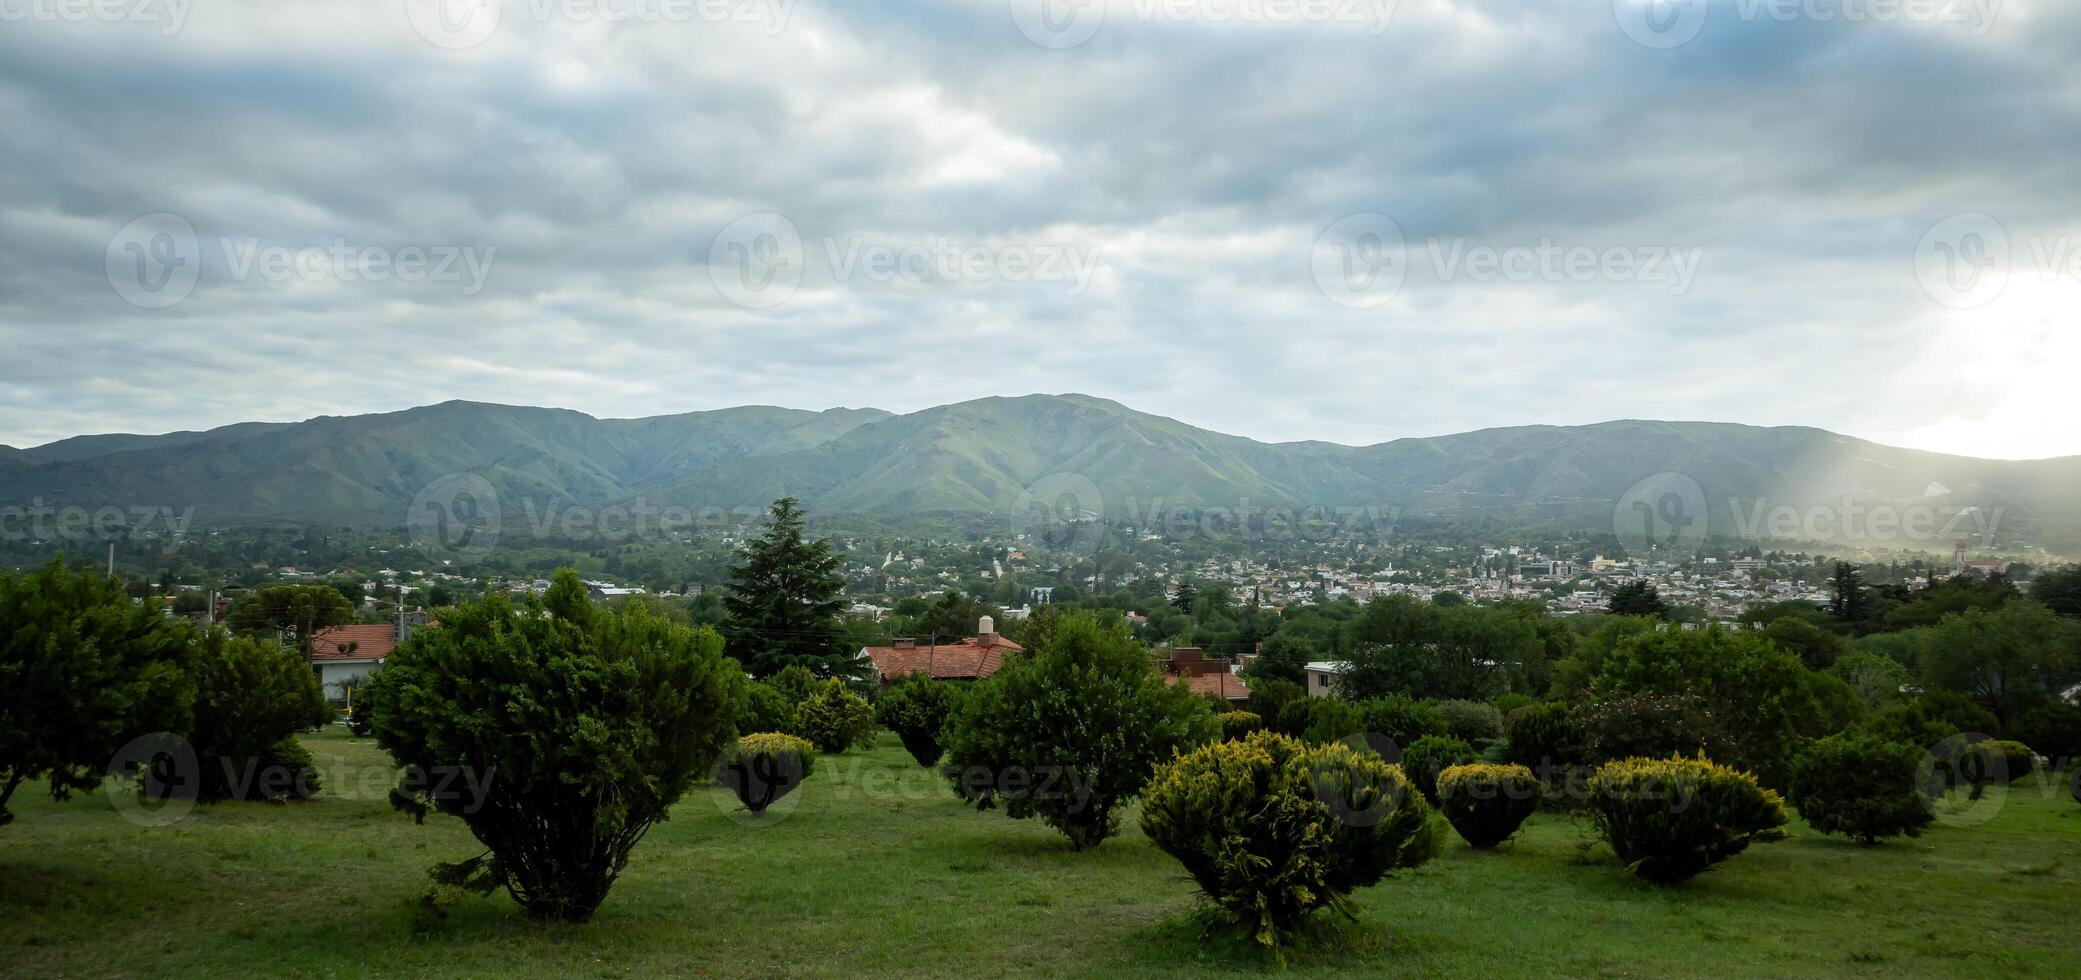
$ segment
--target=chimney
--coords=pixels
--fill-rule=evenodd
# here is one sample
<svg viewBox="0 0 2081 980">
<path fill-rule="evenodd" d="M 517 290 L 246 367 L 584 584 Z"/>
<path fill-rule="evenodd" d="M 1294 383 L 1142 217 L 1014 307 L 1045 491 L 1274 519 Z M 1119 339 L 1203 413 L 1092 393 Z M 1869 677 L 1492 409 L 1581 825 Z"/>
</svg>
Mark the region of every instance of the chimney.
<svg viewBox="0 0 2081 980">
<path fill-rule="evenodd" d="M 989 616 L 984 616 L 979 619 L 976 639 L 979 646 L 993 646 L 997 641 L 997 635 L 994 629 L 994 619 Z"/>
<path fill-rule="evenodd" d="M 898 638 L 893 641 L 893 647 L 896 649 L 913 649 L 915 645 L 914 639 L 906 638 Z"/>
</svg>

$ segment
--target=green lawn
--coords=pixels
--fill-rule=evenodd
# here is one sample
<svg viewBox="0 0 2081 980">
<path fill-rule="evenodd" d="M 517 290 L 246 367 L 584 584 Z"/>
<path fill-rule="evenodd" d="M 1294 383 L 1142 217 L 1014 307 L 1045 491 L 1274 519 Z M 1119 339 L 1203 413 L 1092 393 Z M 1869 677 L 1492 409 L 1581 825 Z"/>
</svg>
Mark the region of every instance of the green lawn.
<svg viewBox="0 0 2081 980">
<path fill-rule="evenodd" d="M 1132 829 L 1093 852 L 1075 853 L 1041 824 L 967 810 L 885 736 L 873 751 L 824 758 L 790 814 L 752 822 L 722 790 L 696 792 L 648 836 L 593 924 L 549 927 L 522 920 L 506 897 L 467 900 L 428 932 L 410 907 L 429 864 L 477 853 L 462 825 L 441 817 L 419 827 L 384 803 L 380 752 L 336 730 L 307 739 L 323 769 L 339 769 L 321 799 L 300 805 L 228 804 L 198 810 L 189 824 L 145 829 L 124 821 L 99 794 L 56 805 L 27 785 L 15 796 L 16 823 L 0 829 L 0 975 L 591 976 L 1055 975 L 1189 976 L 1277 969 L 1250 951 L 1199 939 L 1196 892 L 1174 862 Z M 1293 973 L 1494 977 L 1527 975 L 1746 976 L 2081 976 L 2081 805 L 2026 781 L 1991 822 L 1868 849 L 1809 833 L 1746 853 L 1678 890 L 1639 885 L 1575 821 L 1539 815 L 1516 842 L 1495 853 L 1473 853 L 1455 839 L 1431 865 L 1360 893 L 1364 921 L 1292 958 Z"/>
</svg>

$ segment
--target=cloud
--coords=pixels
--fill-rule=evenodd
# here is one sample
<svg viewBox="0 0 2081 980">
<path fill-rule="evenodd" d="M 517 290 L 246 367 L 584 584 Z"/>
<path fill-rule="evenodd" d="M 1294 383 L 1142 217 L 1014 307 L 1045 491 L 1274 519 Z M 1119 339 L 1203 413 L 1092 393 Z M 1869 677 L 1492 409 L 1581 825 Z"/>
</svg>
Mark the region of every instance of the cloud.
<svg viewBox="0 0 2081 980">
<path fill-rule="evenodd" d="M 383 410 L 462 397 L 633 416 L 748 403 L 912 409 L 981 395 L 1075 390 L 1256 438 L 1365 442 L 1499 425 L 1654 417 L 1813 425 L 1907 445 L 2000 457 L 2081 453 L 2081 436 L 2043 409 L 2076 367 L 2067 241 L 2081 255 L 2081 194 L 2069 177 L 2081 146 L 2081 9 L 2045 0 L 2002 2 L 1991 25 L 1768 17 L 1752 2 L 1715 2 L 1695 39 L 1665 50 L 1634 43 L 1606 4 L 1393 2 L 1385 23 L 1261 15 L 1278 4 L 1113 2 L 1084 42 L 1055 50 L 1029 40 L 1003 0 L 891 5 L 602 3 L 637 15 L 617 24 L 552 0 L 505 0 L 489 38 L 457 49 L 429 42 L 399 5 L 198 3 L 170 36 L 164 22 L 0 23 L 0 123 L 10 135 L 0 204 L 0 443 Z M 2008 247 L 2003 291 L 1967 310 L 1946 305 L 1916 255 L 1978 261 L 1926 232 L 1962 211 L 1992 215 Z M 1382 303 L 1340 305 L 1318 279 L 1329 268 L 1366 273 L 1372 246 L 1321 237 L 1351 214 L 1388 215 L 1402 235 L 1406 277 Z M 1538 263 L 1567 253 L 1695 254 L 1693 277 L 1555 273 Z M 133 305 L 110 283 L 169 257 L 196 263 L 194 290 L 163 309 Z M 122 234 L 134 219 L 166 212 L 193 227 L 193 256 Z M 485 280 L 402 273 L 411 253 L 488 257 Z M 728 232 L 752 213 L 780 215 L 800 243 Z M 271 277 L 239 258 L 270 249 L 311 262 Z M 1047 253 L 1090 258 L 1088 277 L 1041 272 Z M 1438 262 L 1437 255 L 1495 255 L 1501 269 Z"/>
</svg>

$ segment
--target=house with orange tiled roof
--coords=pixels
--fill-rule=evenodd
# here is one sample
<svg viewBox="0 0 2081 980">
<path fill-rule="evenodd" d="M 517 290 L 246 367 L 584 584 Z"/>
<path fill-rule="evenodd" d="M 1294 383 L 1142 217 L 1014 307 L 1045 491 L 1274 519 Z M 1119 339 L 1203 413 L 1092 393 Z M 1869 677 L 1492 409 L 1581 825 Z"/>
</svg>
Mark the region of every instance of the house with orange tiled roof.
<svg viewBox="0 0 2081 980">
<path fill-rule="evenodd" d="M 346 688 L 360 686 L 365 678 L 380 668 L 384 659 L 398 644 L 398 626 L 391 624 L 355 624 L 329 627 L 312 634 L 310 662 L 318 673 L 326 697 L 335 700 L 344 697 Z"/>
<path fill-rule="evenodd" d="M 1021 645 L 996 633 L 993 618 L 986 616 L 979 620 L 977 634 L 950 642 L 928 642 L 921 644 L 914 640 L 899 639 L 887 646 L 866 646 L 858 654 L 873 661 L 881 682 L 885 683 L 920 671 L 937 680 L 977 680 L 991 675 L 1001 666 L 1006 655 L 1024 652 Z"/>
<path fill-rule="evenodd" d="M 1170 659 L 1163 662 L 1167 683 L 1188 685 L 1194 693 L 1217 697 L 1232 704 L 1240 705 L 1249 698 L 1250 692 L 1245 682 L 1231 671 L 1229 663 L 1223 660 L 1209 660 L 1201 647 L 1181 647 L 1173 649 Z"/>
</svg>

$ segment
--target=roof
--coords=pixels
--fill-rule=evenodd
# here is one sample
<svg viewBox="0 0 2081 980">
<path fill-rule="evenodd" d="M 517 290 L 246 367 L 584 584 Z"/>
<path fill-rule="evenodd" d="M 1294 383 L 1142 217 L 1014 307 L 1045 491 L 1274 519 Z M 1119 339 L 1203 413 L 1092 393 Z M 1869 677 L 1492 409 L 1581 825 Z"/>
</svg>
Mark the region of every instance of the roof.
<svg viewBox="0 0 2081 980">
<path fill-rule="evenodd" d="M 901 646 L 869 646 L 861 649 L 874 663 L 884 681 L 926 670 L 933 679 L 980 679 L 994 673 L 1001 665 L 1005 654 L 1023 652 L 1021 645 L 1000 635 L 985 641 L 978 637 L 970 637 L 948 643 Z"/>
<path fill-rule="evenodd" d="M 312 638 L 310 659 L 314 662 L 335 661 L 380 661 L 396 647 L 396 627 L 389 624 L 335 626 L 318 631 Z"/>
<path fill-rule="evenodd" d="M 1240 700 L 1249 698 L 1250 691 L 1242 679 L 1225 671 L 1182 677 L 1178 675 L 1170 675 L 1165 678 L 1168 683 L 1187 682 L 1194 694 L 1215 695 L 1228 700 Z"/>
<path fill-rule="evenodd" d="M 1341 673 L 1347 671 L 1350 667 L 1349 663 L 1341 661 L 1313 661 L 1306 664 L 1304 669 L 1309 672 L 1330 673 Z"/>
</svg>

